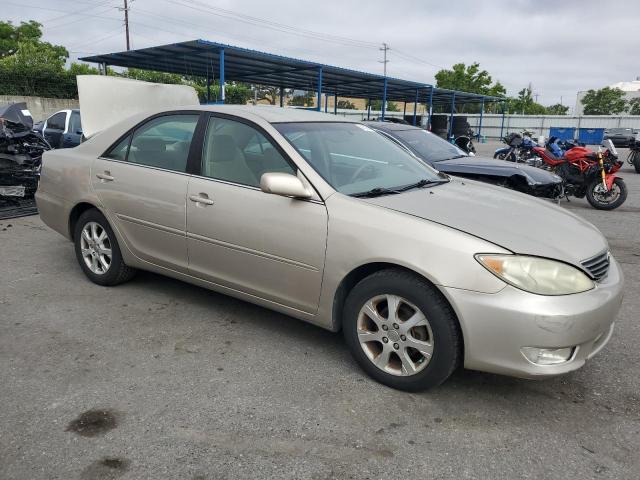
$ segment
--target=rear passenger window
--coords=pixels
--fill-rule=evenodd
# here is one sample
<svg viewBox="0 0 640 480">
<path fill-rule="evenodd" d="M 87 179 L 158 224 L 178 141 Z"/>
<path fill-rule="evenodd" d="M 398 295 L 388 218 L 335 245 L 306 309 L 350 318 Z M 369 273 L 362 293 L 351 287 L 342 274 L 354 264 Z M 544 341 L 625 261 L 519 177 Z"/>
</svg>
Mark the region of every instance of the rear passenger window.
<svg viewBox="0 0 640 480">
<path fill-rule="evenodd" d="M 127 160 L 129 162 L 181 172 L 186 172 L 187 159 L 193 135 L 200 115 L 177 114 L 158 117 L 141 126 L 134 132 L 129 149 Z M 111 151 L 115 153 L 117 146 Z"/>
</svg>

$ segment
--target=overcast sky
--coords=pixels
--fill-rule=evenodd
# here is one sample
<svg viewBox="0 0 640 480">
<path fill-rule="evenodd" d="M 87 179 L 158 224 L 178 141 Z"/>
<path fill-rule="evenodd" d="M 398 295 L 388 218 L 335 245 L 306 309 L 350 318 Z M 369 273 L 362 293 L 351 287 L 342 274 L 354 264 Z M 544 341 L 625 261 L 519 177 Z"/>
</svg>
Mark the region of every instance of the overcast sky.
<svg viewBox="0 0 640 480">
<path fill-rule="evenodd" d="M 388 72 L 390 76 L 434 84 L 434 74 L 442 67 L 477 61 L 513 95 L 531 82 L 540 103 L 548 105 L 561 101 L 573 109 L 577 91 L 601 87 L 620 81 L 628 81 L 640 76 L 640 21 L 640 5 L 637 0 L 580 1 L 525 0 L 505 1 L 451 0 L 446 2 L 421 0 L 310 1 L 258 0 L 142 0 L 129 0 L 132 49 L 199 38 L 371 72 L 382 72 L 380 44 L 385 41 L 390 46 Z M 73 57 L 125 50 L 122 4 L 124 0 L 3 0 L 1 18 L 17 22 L 34 19 L 44 24 L 44 40 L 66 46 Z"/>
</svg>

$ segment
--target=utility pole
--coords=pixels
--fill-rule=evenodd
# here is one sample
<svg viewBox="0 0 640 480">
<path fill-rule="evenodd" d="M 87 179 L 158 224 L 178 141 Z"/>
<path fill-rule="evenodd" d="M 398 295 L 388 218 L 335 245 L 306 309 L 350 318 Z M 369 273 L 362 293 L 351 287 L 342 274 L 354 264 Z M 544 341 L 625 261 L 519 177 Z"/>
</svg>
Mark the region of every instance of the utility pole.
<svg viewBox="0 0 640 480">
<path fill-rule="evenodd" d="M 379 61 L 379 63 L 383 63 L 384 69 L 384 75 L 386 78 L 387 74 L 387 64 L 389 61 L 387 58 L 387 51 L 391 49 L 390 48 L 387 43 L 383 43 L 382 45 L 384 45 L 378 50 L 383 51 L 384 56 L 382 61 Z"/>
<path fill-rule="evenodd" d="M 128 16 L 128 9 L 127 0 L 124 0 L 124 19 L 125 23 L 126 41 L 126 50 L 129 51 L 130 49 L 129 27 Z"/>
</svg>

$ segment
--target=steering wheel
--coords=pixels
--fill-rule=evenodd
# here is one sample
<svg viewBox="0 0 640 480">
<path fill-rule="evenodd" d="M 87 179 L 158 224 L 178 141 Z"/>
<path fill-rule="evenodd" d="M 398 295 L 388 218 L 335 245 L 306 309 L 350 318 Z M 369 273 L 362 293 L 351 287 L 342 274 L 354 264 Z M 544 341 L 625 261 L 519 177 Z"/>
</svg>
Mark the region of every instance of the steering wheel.
<svg viewBox="0 0 640 480">
<path fill-rule="evenodd" d="M 347 183 L 354 183 L 356 179 L 358 179 L 361 174 L 367 169 L 370 169 L 375 170 L 375 166 L 368 163 L 364 163 L 360 166 L 356 170 L 352 175 Z"/>
</svg>

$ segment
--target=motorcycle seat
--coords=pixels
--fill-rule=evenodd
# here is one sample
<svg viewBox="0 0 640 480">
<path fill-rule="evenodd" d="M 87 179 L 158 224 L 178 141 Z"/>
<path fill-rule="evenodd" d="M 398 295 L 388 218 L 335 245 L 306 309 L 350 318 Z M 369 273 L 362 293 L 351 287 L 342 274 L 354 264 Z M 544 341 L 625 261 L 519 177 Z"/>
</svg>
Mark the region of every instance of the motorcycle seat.
<svg viewBox="0 0 640 480">
<path fill-rule="evenodd" d="M 552 151 L 547 148 L 546 150 L 546 154 L 547 154 L 549 158 L 555 161 L 567 161 L 565 158 L 556 156 Z"/>
</svg>

